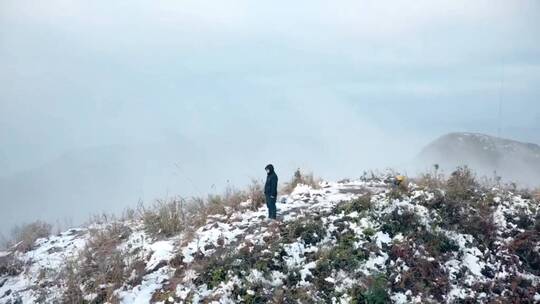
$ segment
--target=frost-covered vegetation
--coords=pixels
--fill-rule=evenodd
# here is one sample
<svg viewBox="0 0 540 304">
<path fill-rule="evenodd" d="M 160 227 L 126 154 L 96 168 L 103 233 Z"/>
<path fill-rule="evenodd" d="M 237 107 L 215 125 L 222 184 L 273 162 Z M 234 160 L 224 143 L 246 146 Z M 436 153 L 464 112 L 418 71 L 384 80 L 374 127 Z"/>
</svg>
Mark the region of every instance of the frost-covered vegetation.
<svg viewBox="0 0 540 304">
<path fill-rule="evenodd" d="M 12 250 L 0 253 L 0 303 L 150 303 L 481 303 L 534 303 L 540 301 L 540 217 L 538 196 L 532 192 L 482 185 L 467 168 L 460 168 L 447 178 L 434 174 L 396 186 L 388 182 L 388 176 L 378 175 L 334 183 L 322 182 L 316 188 L 298 183 L 292 192 L 278 199 L 279 221 L 267 221 L 265 208 L 252 200 L 258 189 L 201 201 L 197 206 L 178 200 L 159 203 L 121 221 L 111 221 L 39 239 L 27 250 Z"/>
</svg>

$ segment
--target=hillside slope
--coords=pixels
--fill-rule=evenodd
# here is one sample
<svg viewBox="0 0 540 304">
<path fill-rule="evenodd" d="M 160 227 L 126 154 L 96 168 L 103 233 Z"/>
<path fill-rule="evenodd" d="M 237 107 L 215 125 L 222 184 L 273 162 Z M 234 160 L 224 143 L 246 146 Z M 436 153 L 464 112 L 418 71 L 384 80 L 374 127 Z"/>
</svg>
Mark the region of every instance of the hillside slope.
<svg viewBox="0 0 540 304">
<path fill-rule="evenodd" d="M 515 181 L 528 186 L 536 186 L 540 185 L 540 146 L 532 143 L 527 143 L 475 133 L 450 133 L 437 139 L 425 147 L 417 157 L 416 163 L 424 167 L 429 167 L 434 164 L 438 164 L 447 171 L 452 170 L 458 166 L 468 165 L 480 174 L 492 177 L 495 171 L 507 181 Z"/>
<path fill-rule="evenodd" d="M 395 189 L 384 182 L 385 177 L 374 177 L 336 183 L 322 182 L 320 190 L 301 185 L 290 195 L 282 196 L 278 205 L 280 222 L 267 221 L 265 207 L 252 211 L 249 201 L 241 204 L 240 210 L 226 209 L 224 213 L 210 216 L 202 226 L 168 238 L 152 239 L 146 230 L 144 223 L 137 219 L 70 230 L 58 235 L 38 240 L 31 252 L 0 252 L 0 303 L 227 303 L 508 303 L 534 303 L 540 301 L 540 249 L 538 201 L 528 196 L 498 189 L 468 188 L 453 192 L 411 183 L 408 188 Z"/>
</svg>

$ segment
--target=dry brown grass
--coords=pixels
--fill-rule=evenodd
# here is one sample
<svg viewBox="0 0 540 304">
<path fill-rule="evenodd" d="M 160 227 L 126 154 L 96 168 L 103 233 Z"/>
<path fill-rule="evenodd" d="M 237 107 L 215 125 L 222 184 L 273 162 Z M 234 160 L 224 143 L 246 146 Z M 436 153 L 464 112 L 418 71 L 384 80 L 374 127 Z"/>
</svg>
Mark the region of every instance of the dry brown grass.
<svg viewBox="0 0 540 304">
<path fill-rule="evenodd" d="M 319 189 L 320 187 L 320 183 L 321 179 L 319 178 L 315 178 L 312 172 L 308 174 L 302 173 L 300 169 L 297 169 L 294 174 L 290 182 L 286 183 L 282 190 L 284 192 L 288 194 L 292 193 L 296 187 L 300 184 L 307 185 L 315 189 Z"/>
<path fill-rule="evenodd" d="M 94 214 L 90 216 L 88 221 L 86 222 L 86 226 L 88 226 L 94 224 L 102 225 L 107 224 L 118 221 L 118 218 L 113 214 L 111 214 L 103 212 L 103 213 Z"/>
<path fill-rule="evenodd" d="M 422 174 L 418 177 L 413 180 L 417 185 L 423 188 L 430 189 L 439 189 L 444 183 L 444 176 L 443 176 L 439 174 L 437 175 L 433 173 L 424 173 Z"/>
<path fill-rule="evenodd" d="M 84 299 L 83 292 L 81 289 L 82 280 L 78 273 L 78 266 L 76 260 L 67 260 L 65 263 L 65 267 L 62 272 L 63 282 L 64 291 L 62 295 L 62 303 L 84 303 Z"/>
<path fill-rule="evenodd" d="M 127 252 L 118 248 L 118 245 L 129 237 L 131 230 L 126 226 L 117 222 L 113 222 L 104 229 L 94 229 L 90 231 L 90 236 L 86 245 L 74 259 L 66 261 L 64 269 L 61 276 L 65 290 L 62 300 L 63 303 L 83 303 L 82 298 L 83 294 L 95 293 L 97 296 L 92 303 L 118 303 L 118 299 L 114 291 L 123 285 L 134 272 L 136 277 L 131 277 L 130 283 L 139 284 L 145 272 L 145 262 L 136 259 Z"/>
<path fill-rule="evenodd" d="M 223 204 L 224 205 L 234 211 L 238 211 L 238 210 L 242 209 L 241 203 L 248 201 L 249 197 L 246 191 L 239 190 L 232 187 L 227 187 L 224 194 L 221 199 Z"/>
<path fill-rule="evenodd" d="M 115 303 L 117 299 L 113 291 L 123 285 L 134 269 L 127 252 L 119 249 L 118 245 L 129 237 L 131 230 L 122 224 L 118 223 L 112 223 L 104 229 L 95 229 L 90 231 L 90 236 L 86 245 L 81 251 L 75 260 L 67 261 L 63 276 L 66 290 L 63 296 L 63 302 L 68 303 L 82 303 L 80 301 L 82 294 L 94 293 L 98 295 L 96 301 L 100 303 L 106 302 Z"/>
<path fill-rule="evenodd" d="M 8 246 L 12 247 L 14 246 L 16 250 L 23 252 L 27 252 L 32 249 L 36 240 L 40 238 L 45 238 L 50 236 L 52 229 L 52 225 L 41 221 L 35 221 L 35 222 L 14 227 L 11 232 L 11 239 L 8 243 Z"/>
<path fill-rule="evenodd" d="M 256 210 L 262 206 L 263 206 L 265 202 L 265 198 L 263 186 L 261 182 L 253 178 L 251 183 L 248 187 L 247 194 L 248 197 L 251 201 L 251 206 L 252 210 Z"/>
<path fill-rule="evenodd" d="M 185 211 L 186 204 L 185 200 L 179 198 L 175 198 L 169 201 L 157 200 L 151 208 L 140 207 L 140 211 L 141 217 L 144 223 L 145 229 L 148 233 L 154 236 L 162 236 L 169 237 L 179 233 L 185 228 L 186 222 L 186 209 Z"/>
<path fill-rule="evenodd" d="M 146 231 L 155 238 L 166 237 L 170 237 L 187 231 L 205 224 L 209 216 L 216 215 L 225 215 L 247 208 L 255 208 L 261 205 L 264 200 L 260 183 L 254 181 L 249 187 L 247 191 L 243 191 L 228 187 L 222 195 L 214 194 L 210 195 L 205 199 L 199 197 L 195 197 L 188 200 L 179 197 L 168 200 L 158 200 L 148 208 L 141 204 L 138 209 L 138 216 L 142 219 Z M 133 214 L 126 216 L 133 219 Z M 250 205 L 244 203 L 252 201 Z"/>
<path fill-rule="evenodd" d="M 187 233 L 195 227 L 199 227 L 205 224 L 210 216 L 217 215 L 222 215 L 226 216 L 238 211 L 249 209 L 255 210 L 261 206 L 264 202 L 263 188 L 260 182 L 254 179 L 246 190 L 240 190 L 230 187 L 225 190 L 223 194 L 214 194 L 210 195 L 206 198 L 195 197 L 188 200 L 180 198 L 174 198 L 167 201 L 163 200 L 159 200 L 151 206 L 147 208 L 141 204 L 138 210 L 138 214 L 143 221 L 146 231 L 155 238 L 164 237 L 168 237 L 182 233 Z M 128 215 L 129 219 L 135 216 Z"/>
</svg>

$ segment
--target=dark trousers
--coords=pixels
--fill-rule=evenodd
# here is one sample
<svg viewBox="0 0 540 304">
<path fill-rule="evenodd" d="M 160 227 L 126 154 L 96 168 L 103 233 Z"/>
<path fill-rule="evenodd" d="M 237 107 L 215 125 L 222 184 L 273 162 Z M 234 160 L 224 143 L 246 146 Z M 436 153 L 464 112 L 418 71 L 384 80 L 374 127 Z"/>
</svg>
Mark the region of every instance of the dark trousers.
<svg viewBox="0 0 540 304">
<path fill-rule="evenodd" d="M 276 219 L 277 212 L 276 205 L 276 197 L 272 198 L 271 196 L 267 195 L 266 196 L 266 202 L 268 210 L 268 217 L 272 219 Z"/>
</svg>

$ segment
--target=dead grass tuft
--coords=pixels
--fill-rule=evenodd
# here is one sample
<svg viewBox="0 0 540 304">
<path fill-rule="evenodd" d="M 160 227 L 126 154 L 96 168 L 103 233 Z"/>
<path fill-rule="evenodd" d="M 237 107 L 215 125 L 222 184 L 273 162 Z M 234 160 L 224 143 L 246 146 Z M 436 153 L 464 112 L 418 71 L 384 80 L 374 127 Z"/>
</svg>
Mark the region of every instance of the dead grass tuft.
<svg viewBox="0 0 540 304">
<path fill-rule="evenodd" d="M 82 295 L 93 293 L 97 295 L 93 302 L 100 303 L 108 302 L 111 303 L 117 303 L 118 299 L 114 293 L 115 290 L 123 285 L 130 276 L 135 268 L 136 264 L 129 262 L 132 260 L 128 253 L 118 248 L 118 245 L 129 237 L 131 230 L 122 224 L 118 223 L 112 223 L 104 229 L 95 229 L 90 231 L 90 236 L 86 245 L 79 254 L 76 260 L 67 261 L 63 276 L 64 278 L 65 292 L 63 295 L 63 303 L 81 303 Z"/>
<path fill-rule="evenodd" d="M 52 229 L 52 225 L 49 224 L 42 221 L 36 221 L 29 224 L 25 224 L 21 226 L 16 226 L 12 229 L 10 245 L 15 247 L 16 250 L 23 252 L 27 252 L 33 249 L 36 240 L 50 236 Z"/>
<path fill-rule="evenodd" d="M 176 198 L 169 201 L 160 200 L 156 201 L 152 207 L 147 209 L 142 206 L 140 208 L 141 216 L 146 230 L 150 235 L 170 237 L 180 232 L 184 229 L 186 222 L 186 215 L 185 206 L 186 204 L 184 200 L 180 198 Z"/>
</svg>

